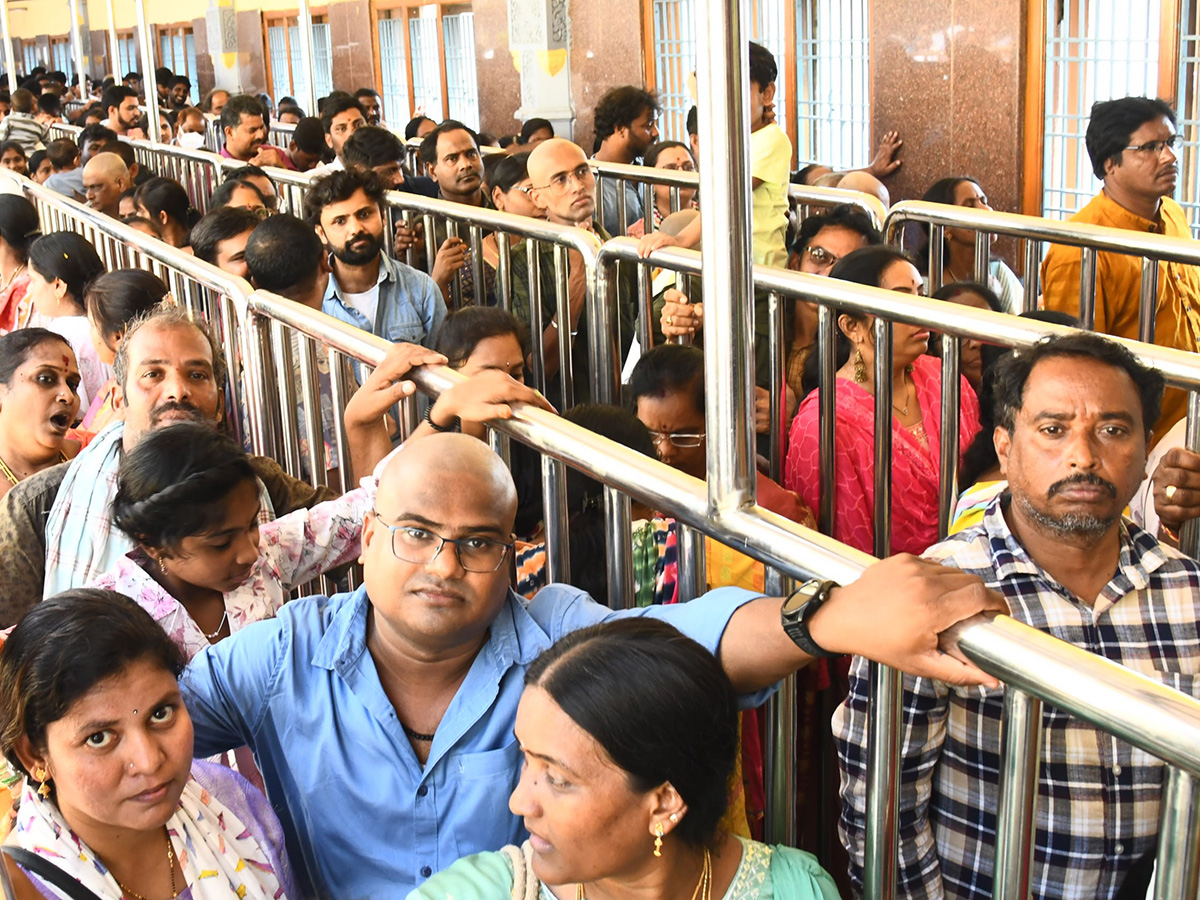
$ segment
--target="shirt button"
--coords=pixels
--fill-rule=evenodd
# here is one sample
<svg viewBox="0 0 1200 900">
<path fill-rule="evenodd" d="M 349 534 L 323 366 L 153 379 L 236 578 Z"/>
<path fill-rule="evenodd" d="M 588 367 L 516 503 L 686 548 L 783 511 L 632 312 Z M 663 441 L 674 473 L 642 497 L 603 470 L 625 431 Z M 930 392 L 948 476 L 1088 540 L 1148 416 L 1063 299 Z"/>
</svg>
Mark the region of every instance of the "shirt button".
<svg viewBox="0 0 1200 900">
<path fill-rule="evenodd" d="M 425 797 L 428 793 L 428 787 L 423 784 L 417 789 L 417 794 L 421 797 Z"/>
<path fill-rule="evenodd" d="M 1120 764 L 1113 764 L 1112 771 L 1113 775 L 1119 777 L 1122 772 L 1122 768 Z"/>
<path fill-rule="evenodd" d="M 421 868 L 420 875 L 424 878 L 428 878 L 431 876 L 432 872 L 431 868 L 427 866 Z M 1116 852 L 1120 852 L 1119 850 Z"/>
<path fill-rule="evenodd" d="M 1123 844 L 1117 843 L 1114 847 L 1114 853 L 1118 855 L 1123 854 L 1124 850 Z"/>
</svg>

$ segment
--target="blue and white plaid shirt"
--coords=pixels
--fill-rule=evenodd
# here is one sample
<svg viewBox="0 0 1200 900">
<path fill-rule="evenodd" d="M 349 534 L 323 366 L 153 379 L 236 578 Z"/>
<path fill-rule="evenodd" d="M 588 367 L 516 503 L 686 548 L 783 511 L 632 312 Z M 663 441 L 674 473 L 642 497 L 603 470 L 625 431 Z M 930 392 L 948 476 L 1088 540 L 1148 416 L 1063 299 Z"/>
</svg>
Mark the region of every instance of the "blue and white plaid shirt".
<svg viewBox="0 0 1200 900">
<path fill-rule="evenodd" d="M 1200 659 L 1200 566 L 1126 520 L 1122 526 L 1119 567 L 1092 607 L 1073 596 L 1033 562 L 1011 532 L 1002 514 L 1007 492 L 991 503 L 982 524 L 934 545 L 924 556 L 977 575 L 1006 597 L 1013 618 L 1195 697 Z M 900 797 L 900 897 L 981 900 L 992 897 L 1003 689 L 955 687 L 928 679 L 905 676 Z M 1043 707 L 1043 741 L 1031 894 L 1038 900 L 1092 900 L 1114 897 L 1132 863 L 1155 847 L 1164 767 L 1157 759 L 1050 706 Z M 849 697 L 832 719 L 842 773 L 841 837 L 850 853 L 852 881 L 861 893 L 866 804 L 867 662 L 855 658 Z"/>
</svg>

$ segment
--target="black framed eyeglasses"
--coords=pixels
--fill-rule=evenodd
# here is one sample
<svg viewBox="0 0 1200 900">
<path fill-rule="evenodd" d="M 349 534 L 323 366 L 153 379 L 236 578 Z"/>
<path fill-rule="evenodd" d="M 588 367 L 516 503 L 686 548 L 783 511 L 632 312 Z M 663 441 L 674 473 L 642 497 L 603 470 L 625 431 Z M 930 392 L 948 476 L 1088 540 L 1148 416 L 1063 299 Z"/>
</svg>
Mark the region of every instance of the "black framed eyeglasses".
<svg viewBox="0 0 1200 900">
<path fill-rule="evenodd" d="M 1183 143 L 1183 139 L 1182 135 L 1176 134 L 1165 140 L 1150 141 L 1137 145 L 1132 145 L 1122 148 L 1126 150 L 1145 153 L 1151 156 L 1159 156 L 1165 148 L 1174 151 L 1178 151 L 1181 147 Z"/>
<path fill-rule="evenodd" d="M 389 530 L 393 555 L 402 561 L 423 565 L 432 563 L 447 544 L 454 546 L 460 564 L 465 571 L 479 573 L 490 573 L 498 570 L 514 547 L 513 542 L 504 542 L 481 536 L 469 536 L 457 539 L 445 538 L 419 526 L 407 525 L 392 525 L 385 522 L 377 511 L 372 509 L 372 513 L 382 526 Z"/>
</svg>

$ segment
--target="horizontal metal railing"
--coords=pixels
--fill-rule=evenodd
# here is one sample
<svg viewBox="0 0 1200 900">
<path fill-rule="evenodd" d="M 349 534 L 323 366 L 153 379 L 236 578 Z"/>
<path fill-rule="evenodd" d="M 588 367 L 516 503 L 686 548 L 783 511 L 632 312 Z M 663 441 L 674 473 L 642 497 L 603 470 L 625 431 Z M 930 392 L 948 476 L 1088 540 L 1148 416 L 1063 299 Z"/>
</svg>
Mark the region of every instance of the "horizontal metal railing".
<svg viewBox="0 0 1200 900">
<path fill-rule="evenodd" d="M 1194 240 L 1089 224 L 917 201 L 904 201 L 893 206 L 887 215 L 885 237 L 888 242 L 902 246 L 904 225 L 918 222 L 929 229 L 929 285 L 931 293 L 941 286 L 944 230 L 949 227 L 970 230 L 976 232 L 976 280 L 987 284 L 990 258 L 989 234 L 1021 240 L 1024 265 L 1024 310 L 1035 309 L 1037 305 L 1043 242 L 1080 248 L 1081 257 L 1078 317 L 1088 330 L 1094 326 L 1096 282 L 1098 252 L 1108 252 L 1142 258 L 1142 275 L 1139 298 L 1139 339 L 1153 343 L 1160 262 L 1200 265 L 1200 244 Z"/>
<path fill-rule="evenodd" d="M 147 140 L 127 141 L 134 147 L 135 157 L 139 166 L 159 176 L 174 179 L 184 187 L 192 201 L 193 206 L 202 213 L 208 211 L 210 198 L 220 181 L 220 173 L 223 157 L 205 150 L 193 150 L 168 144 L 154 143 Z"/>
<path fill-rule="evenodd" d="M 1200 803 L 1195 780 L 1200 774 L 1200 705 L 1198 701 L 1007 618 L 973 620 L 943 636 L 988 671 L 1009 682 L 1009 735 L 1014 722 L 1040 721 L 1040 711 L 1030 708 L 1029 696 L 1054 705 L 1168 762 L 1167 784 L 1162 804 L 1157 899 L 1195 897 L 1198 849 L 1196 819 Z M 559 464 L 567 464 L 765 563 L 770 569 L 795 578 L 818 577 L 851 583 L 873 558 L 759 508 L 715 503 L 705 484 L 541 410 L 517 406 L 513 419 L 495 423 L 495 430 L 523 442 L 557 462 L 544 467 L 548 518 L 561 515 L 552 502 L 560 476 Z M 296 333 L 336 354 L 377 366 L 389 344 L 285 299 L 257 291 L 181 252 L 22 179 L 15 179 L 53 225 L 70 224 L 87 235 L 105 235 L 104 252 L 111 255 L 119 242 L 202 286 L 228 292 L 235 321 L 226 348 L 244 346 L 248 361 L 244 380 L 256 386 L 247 392 L 246 412 L 259 452 L 281 452 L 283 414 L 276 383 L 267 383 L 277 345 Z M 822 278 L 758 267 L 755 282 L 781 294 L 789 291 L 817 303 L 876 314 L 885 309 L 893 320 L 928 325 L 953 334 L 982 337 L 1023 346 L 1059 328 Z M 1009 739 L 1003 759 L 996 896 L 1010 900 L 1027 897 L 1032 817 L 1037 782 L 1036 749 Z M 1198 369 L 1188 354 L 1130 342 L 1142 360 L 1161 368 L 1173 384 L 1194 387 L 1200 384 Z M 418 370 L 413 377 L 423 392 L 434 396 L 461 376 L 447 369 Z M 616 514 L 610 522 L 609 541 L 628 541 L 628 520 Z M 709 453 L 737 452 L 717 428 Z M 776 766 L 791 767 L 793 759 L 773 748 Z M 883 811 L 890 800 L 874 796 L 872 809 Z M 547 529 L 553 540 L 564 540 L 565 528 Z M 1036 727 L 1021 732 L 1036 737 Z M 743 359 L 740 375 L 749 376 Z"/>
</svg>

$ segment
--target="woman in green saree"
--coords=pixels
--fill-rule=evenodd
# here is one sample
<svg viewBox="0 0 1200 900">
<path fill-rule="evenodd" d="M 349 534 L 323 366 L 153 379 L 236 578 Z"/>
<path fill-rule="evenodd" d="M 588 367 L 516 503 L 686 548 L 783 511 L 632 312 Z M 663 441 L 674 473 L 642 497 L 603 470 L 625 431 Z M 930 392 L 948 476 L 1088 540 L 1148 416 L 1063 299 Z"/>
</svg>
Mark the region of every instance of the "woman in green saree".
<svg viewBox="0 0 1200 900">
<path fill-rule="evenodd" d="M 737 705 L 733 688 L 714 656 L 661 620 L 640 618 L 611 621 L 572 633 L 541 654 L 529 668 L 514 730 L 524 755 L 523 773 L 509 805 L 522 818 L 531 838 L 522 846 L 465 857 L 429 879 L 408 900 L 618 900 L 631 897 L 660 900 L 835 900 L 839 896 L 831 878 L 810 854 L 791 848 L 762 844 L 719 831 L 738 745 Z"/>
</svg>

